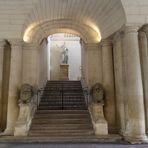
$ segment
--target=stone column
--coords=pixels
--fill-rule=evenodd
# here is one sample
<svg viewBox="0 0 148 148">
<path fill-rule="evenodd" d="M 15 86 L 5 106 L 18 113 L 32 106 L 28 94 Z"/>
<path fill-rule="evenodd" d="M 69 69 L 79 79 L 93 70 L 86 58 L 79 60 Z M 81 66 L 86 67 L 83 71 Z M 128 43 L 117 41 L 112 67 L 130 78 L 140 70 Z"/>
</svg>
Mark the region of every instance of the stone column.
<svg viewBox="0 0 148 148">
<path fill-rule="evenodd" d="M 148 46 L 147 37 L 145 32 L 140 31 L 139 34 L 139 42 L 140 52 L 141 62 L 142 76 L 144 95 L 145 113 L 146 123 L 146 132 L 148 135 Z"/>
<path fill-rule="evenodd" d="M 0 132 L 1 130 L 1 124 L 2 120 L 1 122 L 2 118 L 1 120 L 2 116 L 2 97 L 1 99 L 2 95 L 2 82 L 3 68 L 3 60 L 4 52 L 4 48 L 5 42 L 1 40 L 0 41 Z"/>
<path fill-rule="evenodd" d="M 117 121 L 116 119 L 118 126 L 120 135 L 124 135 L 125 129 L 125 110 L 124 106 L 125 108 L 124 89 L 125 85 L 124 81 L 125 77 L 124 79 L 124 72 L 125 74 L 124 69 L 123 58 L 122 41 L 123 36 L 121 32 L 117 32 L 114 36 L 114 40 L 113 45 L 114 65 L 115 81 L 116 99 L 117 117 Z"/>
<path fill-rule="evenodd" d="M 138 27 L 129 26 L 124 28 L 123 50 L 123 57 L 125 68 L 125 80 L 126 84 L 125 89 L 125 98 L 126 102 L 125 106 L 126 110 L 125 109 L 126 115 L 126 124 L 125 139 L 133 143 L 138 143 L 142 141 L 147 141 L 147 138 L 145 134 L 145 117 L 144 106 L 143 91 L 141 74 L 140 59 L 139 53 L 138 38 Z"/>
<path fill-rule="evenodd" d="M 101 49 L 99 49 L 99 45 L 97 44 L 85 44 L 85 50 L 87 51 L 85 51 L 87 55 L 87 57 L 85 57 L 85 62 L 88 63 L 84 65 L 87 67 L 86 69 L 87 75 L 86 73 L 87 77 L 87 81 L 90 88 L 96 83 L 98 83 L 96 82 L 102 83 L 102 66 Z"/>
<path fill-rule="evenodd" d="M 101 42 L 102 50 L 102 63 L 103 71 L 102 69 L 103 74 L 102 79 L 103 77 L 103 84 L 105 91 L 105 107 L 104 105 L 105 112 L 105 116 L 109 126 L 109 132 L 113 133 L 116 132 L 116 122 L 115 107 L 115 103 L 114 86 L 114 80 L 113 63 L 113 55 L 112 48 L 113 50 L 112 43 L 110 40 L 104 40 Z"/>
<path fill-rule="evenodd" d="M 8 135 L 12 135 L 14 131 L 14 127 L 18 116 L 18 103 L 19 91 L 21 83 L 22 71 L 22 42 L 20 41 L 15 40 L 11 40 L 10 42 L 11 46 L 11 55 L 10 72 L 9 88 L 8 93 L 8 103 L 7 120 L 7 127 L 4 133 L 4 134 Z"/>
</svg>

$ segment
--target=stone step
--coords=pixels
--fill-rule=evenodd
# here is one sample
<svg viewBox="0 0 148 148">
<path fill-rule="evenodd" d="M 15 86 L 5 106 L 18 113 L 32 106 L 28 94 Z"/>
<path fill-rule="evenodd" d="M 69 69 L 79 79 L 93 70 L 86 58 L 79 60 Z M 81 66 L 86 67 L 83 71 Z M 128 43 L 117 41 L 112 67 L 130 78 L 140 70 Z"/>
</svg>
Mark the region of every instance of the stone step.
<svg viewBox="0 0 148 148">
<path fill-rule="evenodd" d="M 62 80 L 61 81 L 59 80 L 50 80 L 46 82 L 49 83 L 73 83 L 71 82 L 77 83 L 81 83 L 81 81 L 77 80 L 67 80 L 69 81 L 65 80 L 66 81 Z"/>
<path fill-rule="evenodd" d="M 56 107 L 54 108 L 59 107 L 72 108 L 77 108 L 75 107 L 82 108 L 80 107 L 84 108 L 83 107 L 85 108 L 85 103 L 78 103 L 80 104 L 74 103 L 76 104 L 72 103 L 67 103 L 65 102 L 61 103 L 63 102 L 59 103 L 61 102 L 58 103 L 54 102 L 56 103 L 52 103 L 40 104 L 38 108 L 41 109 L 43 109 L 48 108 L 53 107 L 51 108 Z"/>
<path fill-rule="evenodd" d="M 70 101 L 75 100 L 83 100 L 84 101 L 85 100 L 84 96 L 65 96 L 64 95 L 63 100 L 72 100 Z M 42 98 L 41 96 L 41 101 L 44 100 L 56 100 L 54 101 L 58 100 L 62 100 L 62 96 L 43 96 Z"/>
<path fill-rule="evenodd" d="M 61 104 L 62 100 L 62 99 L 41 99 L 40 103 L 51 103 L 49 102 L 53 103 L 52 102 L 56 103 L 57 101 L 57 103 L 60 102 Z M 71 103 L 71 102 L 75 103 L 79 102 L 82 103 L 80 102 L 85 102 L 85 99 L 63 99 L 64 103 L 65 102 L 67 102 Z"/>
<path fill-rule="evenodd" d="M 53 99 L 57 98 L 61 98 L 62 96 L 61 94 L 44 94 L 40 97 L 43 98 L 53 98 Z M 84 95 L 80 94 L 75 94 L 77 93 L 73 94 L 69 94 L 71 95 L 67 94 L 63 95 L 63 99 L 64 98 L 69 98 L 67 97 L 76 98 L 84 98 Z"/>
<path fill-rule="evenodd" d="M 46 84 L 72 84 L 70 83 L 77 84 L 81 84 L 81 81 L 70 81 L 72 80 L 64 81 L 58 81 L 60 80 L 54 81 L 50 80 L 49 82 L 48 80 Z"/>
<path fill-rule="evenodd" d="M 78 106 L 85 105 L 87 104 L 83 101 L 84 102 L 80 101 L 82 102 L 76 101 L 78 102 L 74 101 L 76 102 L 68 101 L 63 100 L 62 102 L 62 100 L 58 102 L 56 101 L 50 101 L 46 100 L 44 101 L 42 100 L 39 105 L 39 106 L 42 105 L 46 105 L 44 106 L 50 105 L 54 106 L 64 104 L 66 106 Z"/>
<path fill-rule="evenodd" d="M 74 84 L 70 85 L 68 84 L 62 85 L 64 84 L 58 84 L 60 85 L 56 84 L 55 85 L 53 84 L 48 84 L 44 87 L 47 88 L 63 88 L 61 89 L 66 88 L 81 88 L 82 90 L 82 86 L 79 84 Z"/>
<path fill-rule="evenodd" d="M 56 115 L 52 114 L 54 115 L 44 114 L 46 115 L 42 114 L 36 114 L 34 117 L 34 119 L 44 119 L 42 120 L 47 119 L 67 119 L 65 118 L 70 119 L 83 119 L 81 120 L 85 119 L 89 119 L 91 117 L 88 115 L 76 115 L 78 114 L 74 115 L 63 114 L 65 115 L 61 114 L 63 115 Z"/>
<path fill-rule="evenodd" d="M 49 95 L 47 96 L 45 95 L 41 97 L 41 100 L 45 100 L 43 99 L 49 100 L 47 99 L 52 100 L 60 99 L 61 101 L 62 97 L 61 95 L 57 96 L 59 95 Z M 78 95 L 76 96 L 64 96 L 63 99 L 66 100 L 72 100 L 75 99 L 73 100 L 80 99 L 85 100 L 84 97 L 85 96 Z"/>
<path fill-rule="evenodd" d="M 93 135 L 94 133 L 94 131 L 92 130 L 55 130 L 51 131 L 50 129 L 49 131 L 47 130 L 42 131 L 44 130 L 33 130 L 35 131 L 31 131 L 29 134 L 29 136 L 72 136 L 76 135 L 74 136 L 87 135 Z"/>
<path fill-rule="evenodd" d="M 70 118 L 84 118 L 85 117 L 86 118 L 91 116 L 88 114 L 74 114 L 76 113 L 70 114 L 66 113 L 60 114 L 56 113 L 52 114 L 40 114 L 38 113 L 37 115 L 36 113 L 34 117 L 39 117 L 46 118 L 44 117 L 51 118 L 61 118 L 65 117 Z"/>
<path fill-rule="evenodd" d="M 68 109 L 66 110 L 72 109 L 70 110 L 75 110 L 75 108 L 66 108 L 62 107 L 64 108 L 60 107 L 54 108 L 56 107 L 52 108 L 50 108 L 47 110 L 59 110 L 63 109 L 65 110 Z M 78 109 L 77 107 L 77 110 L 88 110 L 85 108 L 80 108 Z M 41 108 L 40 110 L 45 110 Z M 48 108 L 44 108 L 46 109 Z"/>
<path fill-rule="evenodd" d="M 84 104 L 84 106 L 72 106 L 74 107 L 68 106 L 66 106 L 62 105 L 64 106 L 60 105 L 58 106 L 40 106 L 39 105 L 38 110 L 54 110 L 55 108 L 55 110 L 59 109 L 57 110 L 62 109 L 69 110 L 69 109 L 73 110 L 77 109 L 82 110 L 86 110 L 87 109 Z"/>
<path fill-rule="evenodd" d="M 53 100 L 42 100 L 40 103 L 40 105 L 53 104 L 62 104 L 62 100 L 57 101 Z M 69 104 L 67 103 L 72 104 L 83 104 L 81 103 L 85 104 L 86 103 L 82 100 L 77 100 L 79 101 L 75 100 L 74 101 L 70 100 L 72 101 L 67 101 L 63 100 L 64 105 L 65 104 Z"/>
<path fill-rule="evenodd" d="M 53 85 L 50 86 L 50 85 L 47 85 L 44 89 L 44 90 L 49 91 L 49 90 L 52 91 L 52 90 L 62 91 L 62 90 L 81 90 L 82 92 L 83 88 L 81 86 L 78 85 L 72 85 L 72 86 L 67 85 L 67 86 L 65 85 L 65 86 L 61 86 L 61 85 L 55 85 L 53 86 Z M 42 90 L 43 90 L 43 89 Z"/>
<path fill-rule="evenodd" d="M 37 109 L 40 110 L 63 110 L 61 109 L 68 110 L 77 110 L 75 109 L 80 110 L 87 110 L 87 108 L 82 106 L 83 107 L 79 106 L 81 107 L 68 107 L 62 106 L 64 107 L 60 106 L 56 106 L 58 107 L 41 107 Z"/>
<path fill-rule="evenodd" d="M 89 136 L 94 134 L 93 128 L 90 116 L 85 103 L 85 100 L 82 88 L 80 81 L 48 81 L 46 85 L 45 89 L 42 93 L 41 100 L 34 117 L 32 121 L 31 130 L 30 128 L 29 136 L 38 137 L 57 137 L 55 136 L 67 137 L 71 136 L 72 137 Z"/>
<path fill-rule="evenodd" d="M 53 103 L 51 102 L 58 103 L 58 102 L 61 103 L 62 101 L 62 99 L 43 99 L 39 102 L 42 103 Z M 72 102 L 77 104 L 77 102 L 82 103 L 82 102 L 85 103 L 85 99 L 72 99 L 74 100 L 68 99 L 63 99 L 63 102 L 68 103 L 68 102 L 71 103 L 72 103 Z"/>
<path fill-rule="evenodd" d="M 54 92 L 61 93 L 75 93 L 73 92 L 78 93 L 82 93 L 83 92 L 82 89 L 68 89 L 66 88 L 62 90 L 52 89 L 46 90 L 42 90 L 42 92 L 47 93 L 56 93 Z"/>
<path fill-rule="evenodd" d="M 76 114 L 89 114 L 89 111 L 87 110 L 37 110 L 36 113 L 39 114 L 71 114 L 69 115 Z"/>
<path fill-rule="evenodd" d="M 32 130 L 40 129 L 47 130 L 45 129 L 50 130 L 48 129 L 53 130 L 57 129 L 55 130 L 60 129 L 58 130 L 63 129 L 73 129 L 71 130 L 78 129 L 92 129 L 92 127 L 93 129 L 92 124 L 87 124 L 89 123 L 85 124 L 50 124 L 50 127 L 49 124 L 44 124 L 44 126 L 39 125 L 37 124 L 31 127 L 31 131 Z"/>
<path fill-rule="evenodd" d="M 40 102 L 40 105 L 38 106 L 46 106 L 44 107 L 48 106 L 61 105 L 63 104 L 65 106 L 78 106 L 85 105 L 85 102 L 67 102 L 63 101 L 62 103 L 62 101 L 58 102 L 53 102 L 55 101 L 51 102 Z"/>
<path fill-rule="evenodd" d="M 60 107 L 54 108 L 56 107 L 52 108 L 48 108 L 49 111 L 50 110 L 63 110 L 61 109 L 68 110 L 76 110 L 74 109 L 81 110 L 87 110 L 87 108 L 70 108 Z M 40 110 L 45 110 L 41 108 Z M 45 108 L 46 109 L 47 111 L 47 108 Z"/>
<path fill-rule="evenodd" d="M 90 119 L 82 119 L 84 120 L 80 119 L 53 119 L 55 120 L 51 119 L 43 119 L 45 120 L 41 119 L 33 119 L 32 124 L 41 124 L 39 125 L 48 124 L 76 124 L 87 123 L 91 123 Z"/>
<path fill-rule="evenodd" d="M 77 87 L 82 88 L 81 84 L 46 84 L 45 88 L 49 87 L 47 88 L 51 87 L 49 88 L 55 87 L 62 88 L 66 87 L 69 88 L 67 87 L 73 88 Z"/>
<path fill-rule="evenodd" d="M 67 96 L 68 98 L 68 96 L 71 97 L 76 96 L 76 97 L 80 96 L 84 96 L 82 92 L 65 92 L 64 94 L 63 92 L 63 97 Z M 41 95 L 43 96 L 47 96 L 47 95 L 51 96 L 55 95 L 53 96 L 62 96 L 62 93 L 56 92 L 57 91 L 53 92 L 45 92 Z"/>
<path fill-rule="evenodd" d="M 77 109 L 78 107 L 78 109 L 85 108 L 86 108 L 86 107 L 85 103 L 81 104 L 63 104 L 63 107 L 62 104 L 54 104 L 53 106 L 53 104 L 46 106 L 48 105 L 43 105 L 41 106 L 39 105 L 38 109 L 46 110 L 50 110 L 50 108 L 55 108 L 62 107 L 68 109 L 66 108 L 72 109 L 70 108 L 74 109 L 73 108 Z"/>
</svg>

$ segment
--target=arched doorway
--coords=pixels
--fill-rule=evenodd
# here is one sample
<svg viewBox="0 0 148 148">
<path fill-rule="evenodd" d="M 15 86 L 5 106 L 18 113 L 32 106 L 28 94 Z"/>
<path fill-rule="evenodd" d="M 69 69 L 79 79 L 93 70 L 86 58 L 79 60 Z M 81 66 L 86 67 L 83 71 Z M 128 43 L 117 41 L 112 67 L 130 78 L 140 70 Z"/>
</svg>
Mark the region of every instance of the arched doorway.
<svg viewBox="0 0 148 148">
<path fill-rule="evenodd" d="M 48 80 L 61 80 L 65 78 L 62 78 L 61 69 L 64 65 L 65 66 L 67 70 L 67 74 L 65 79 L 70 80 L 80 80 L 81 76 L 81 52 L 80 37 L 76 36 L 72 34 L 64 33 L 57 33 L 59 34 L 54 34 L 48 37 Z M 64 53 L 66 49 L 67 51 L 67 63 L 62 63 L 65 62 L 63 58 L 64 58 L 63 51 Z"/>
</svg>

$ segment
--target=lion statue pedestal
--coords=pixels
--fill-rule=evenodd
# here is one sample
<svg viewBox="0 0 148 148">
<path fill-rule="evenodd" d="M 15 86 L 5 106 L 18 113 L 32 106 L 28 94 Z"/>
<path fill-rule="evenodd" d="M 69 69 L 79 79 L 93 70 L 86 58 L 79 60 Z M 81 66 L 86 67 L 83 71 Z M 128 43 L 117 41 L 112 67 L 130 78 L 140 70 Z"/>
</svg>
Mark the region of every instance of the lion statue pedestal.
<svg viewBox="0 0 148 148">
<path fill-rule="evenodd" d="M 92 102 L 89 108 L 91 114 L 93 125 L 95 132 L 95 134 L 99 136 L 100 134 L 100 136 L 103 135 L 108 135 L 108 125 L 106 120 L 105 119 L 103 110 L 104 102 L 104 90 L 101 84 L 98 83 L 96 84 L 92 87 L 91 95 L 92 93 Z"/>
<path fill-rule="evenodd" d="M 20 94 L 19 105 L 20 109 L 18 118 L 16 123 L 14 132 L 14 136 L 27 136 L 28 134 L 28 132 L 30 128 L 32 119 L 34 114 L 36 110 L 36 103 L 34 94 L 33 89 L 33 87 L 31 85 L 27 84 L 23 84 L 21 88 Z"/>
<path fill-rule="evenodd" d="M 93 125 L 95 132 L 96 135 L 108 135 L 108 126 L 107 122 L 104 117 L 103 109 L 103 105 L 102 104 L 92 103 L 90 106 L 90 110 L 92 118 Z"/>
</svg>

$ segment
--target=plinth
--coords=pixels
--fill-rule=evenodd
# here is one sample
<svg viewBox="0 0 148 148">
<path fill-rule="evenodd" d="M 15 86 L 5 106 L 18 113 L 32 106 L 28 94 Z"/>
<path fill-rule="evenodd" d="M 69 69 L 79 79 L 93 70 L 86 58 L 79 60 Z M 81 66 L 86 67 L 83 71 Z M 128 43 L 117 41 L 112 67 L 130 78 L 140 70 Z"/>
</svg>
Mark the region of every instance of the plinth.
<svg viewBox="0 0 148 148">
<path fill-rule="evenodd" d="M 92 118 L 92 121 L 95 132 L 95 134 L 99 136 L 104 135 L 108 135 L 108 126 L 107 122 L 104 117 L 103 106 L 103 104 L 93 103 L 92 103 L 90 107 L 91 114 Z"/>
<path fill-rule="evenodd" d="M 60 80 L 69 80 L 69 74 L 68 76 L 69 70 L 69 65 L 67 64 L 60 64 Z"/>
</svg>

